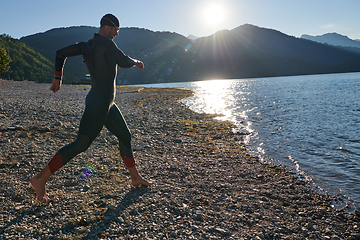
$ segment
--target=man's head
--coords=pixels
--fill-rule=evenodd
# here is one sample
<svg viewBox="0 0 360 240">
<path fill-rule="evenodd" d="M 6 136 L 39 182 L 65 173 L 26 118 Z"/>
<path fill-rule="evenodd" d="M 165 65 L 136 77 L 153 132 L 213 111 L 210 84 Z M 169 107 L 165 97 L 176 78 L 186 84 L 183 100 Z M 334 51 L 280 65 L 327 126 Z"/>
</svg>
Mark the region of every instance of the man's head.
<svg viewBox="0 0 360 240">
<path fill-rule="evenodd" d="M 119 21 L 114 15 L 110 14 L 107 14 L 103 16 L 100 21 L 100 27 L 99 34 L 103 36 L 113 40 L 116 36 L 118 36 L 120 26 L 120 22 Z"/>
<path fill-rule="evenodd" d="M 107 14 L 103 16 L 100 21 L 100 25 L 101 27 L 106 25 L 107 26 L 118 27 L 118 28 L 120 27 L 120 23 L 119 21 L 114 15 L 110 14 Z"/>
</svg>

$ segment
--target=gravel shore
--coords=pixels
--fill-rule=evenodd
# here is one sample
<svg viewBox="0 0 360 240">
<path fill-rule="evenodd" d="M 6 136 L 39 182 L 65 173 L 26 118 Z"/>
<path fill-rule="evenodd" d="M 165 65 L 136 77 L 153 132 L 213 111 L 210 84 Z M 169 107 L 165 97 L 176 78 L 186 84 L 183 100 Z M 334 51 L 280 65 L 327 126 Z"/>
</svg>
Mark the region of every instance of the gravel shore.
<svg viewBox="0 0 360 240">
<path fill-rule="evenodd" d="M 47 204 L 39 202 L 29 182 L 31 178 L 43 168 L 59 148 L 75 139 L 80 118 L 84 109 L 84 100 L 91 87 L 66 85 L 56 94 L 49 91 L 50 85 L 28 82 L 0 81 L 0 239 L 334 239 L 360 239 L 360 219 L 357 210 L 350 214 L 331 208 L 331 197 L 315 192 L 310 186 L 283 167 L 262 162 L 247 153 L 242 133 L 234 131 L 231 123 L 214 120 L 212 116 L 193 112 L 179 103 L 180 99 L 190 96 L 192 92 L 176 89 L 160 89 L 133 87 L 120 87 L 117 92 L 116 101 L 126 119 L 133 136 L 133 147 L 140 173 L 146 178 L 156 182 L 155 186 L 147 188 L 133 188 L 130 184 L 130 177 L 119 156 L 117 139 L 104 128 L 102 132 L 86 152 L 79 155 L 52 176 L 47 186 L 48 195 L 54 200 Z"/>
</svg>

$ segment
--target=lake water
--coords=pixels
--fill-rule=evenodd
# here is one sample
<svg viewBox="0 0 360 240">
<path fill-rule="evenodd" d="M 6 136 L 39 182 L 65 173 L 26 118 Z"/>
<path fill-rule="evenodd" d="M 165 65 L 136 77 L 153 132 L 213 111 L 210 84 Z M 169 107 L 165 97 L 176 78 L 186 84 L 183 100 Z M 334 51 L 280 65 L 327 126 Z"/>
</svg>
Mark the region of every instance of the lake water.
<svg viewBox="0 0 360 240">
<path fill-rule="evenodd" d="M 144 86 L 159 87 L 184 88 L 192 90 L 195 94 L 192 98 L 185 99 L 181 101 L 194 111 L 219 115 L 218 119 L 231 121 L 235 123 L 239 131 L 246 131 L 250 133 L 244 140 L 252 154 L 259 156 L 262 160 L 284 165 L 294 170 L 298 176 L 309 181 L 318 189 L 345 201 L 351 205 L 359 206 L 360 200 L 360 73 L 350 73 L 348 74 L 336 74 L 269 78 L 226 80 L 216 80 L 163 84 L 144 85 Z"/>
</svg>

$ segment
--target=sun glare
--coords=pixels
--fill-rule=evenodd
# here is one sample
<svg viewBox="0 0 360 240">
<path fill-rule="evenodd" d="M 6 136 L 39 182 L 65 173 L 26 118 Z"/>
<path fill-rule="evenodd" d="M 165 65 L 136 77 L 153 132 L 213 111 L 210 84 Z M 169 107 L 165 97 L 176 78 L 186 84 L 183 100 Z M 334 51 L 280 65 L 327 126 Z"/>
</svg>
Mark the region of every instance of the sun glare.
<svg viewBox="0 0 360 240">
<path fill-rule="evenodd" d="M 215 25 L 219 24 L 222 21 L 224 13 L 223 14 L 223 10 L 220 6 L 216 5 L 212 5 L 206 8 L 205 9 L 205 14 L 204 12 L 205 19 L 208 24 Z"/>
</svg>

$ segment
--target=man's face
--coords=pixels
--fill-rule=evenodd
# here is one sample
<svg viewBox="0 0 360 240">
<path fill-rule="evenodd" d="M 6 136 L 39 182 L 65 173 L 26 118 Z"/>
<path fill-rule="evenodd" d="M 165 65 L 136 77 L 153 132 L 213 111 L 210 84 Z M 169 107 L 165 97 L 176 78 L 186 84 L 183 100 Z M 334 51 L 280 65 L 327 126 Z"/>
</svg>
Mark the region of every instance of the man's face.
<svg viewBox="0 0 360 240">
<path fill-rule="evenodd" d="M 117 36 L 119 35 L 119 27 L 110 27 L 108 38 L 110 38 L 112 40 Z"/>
</svg>

